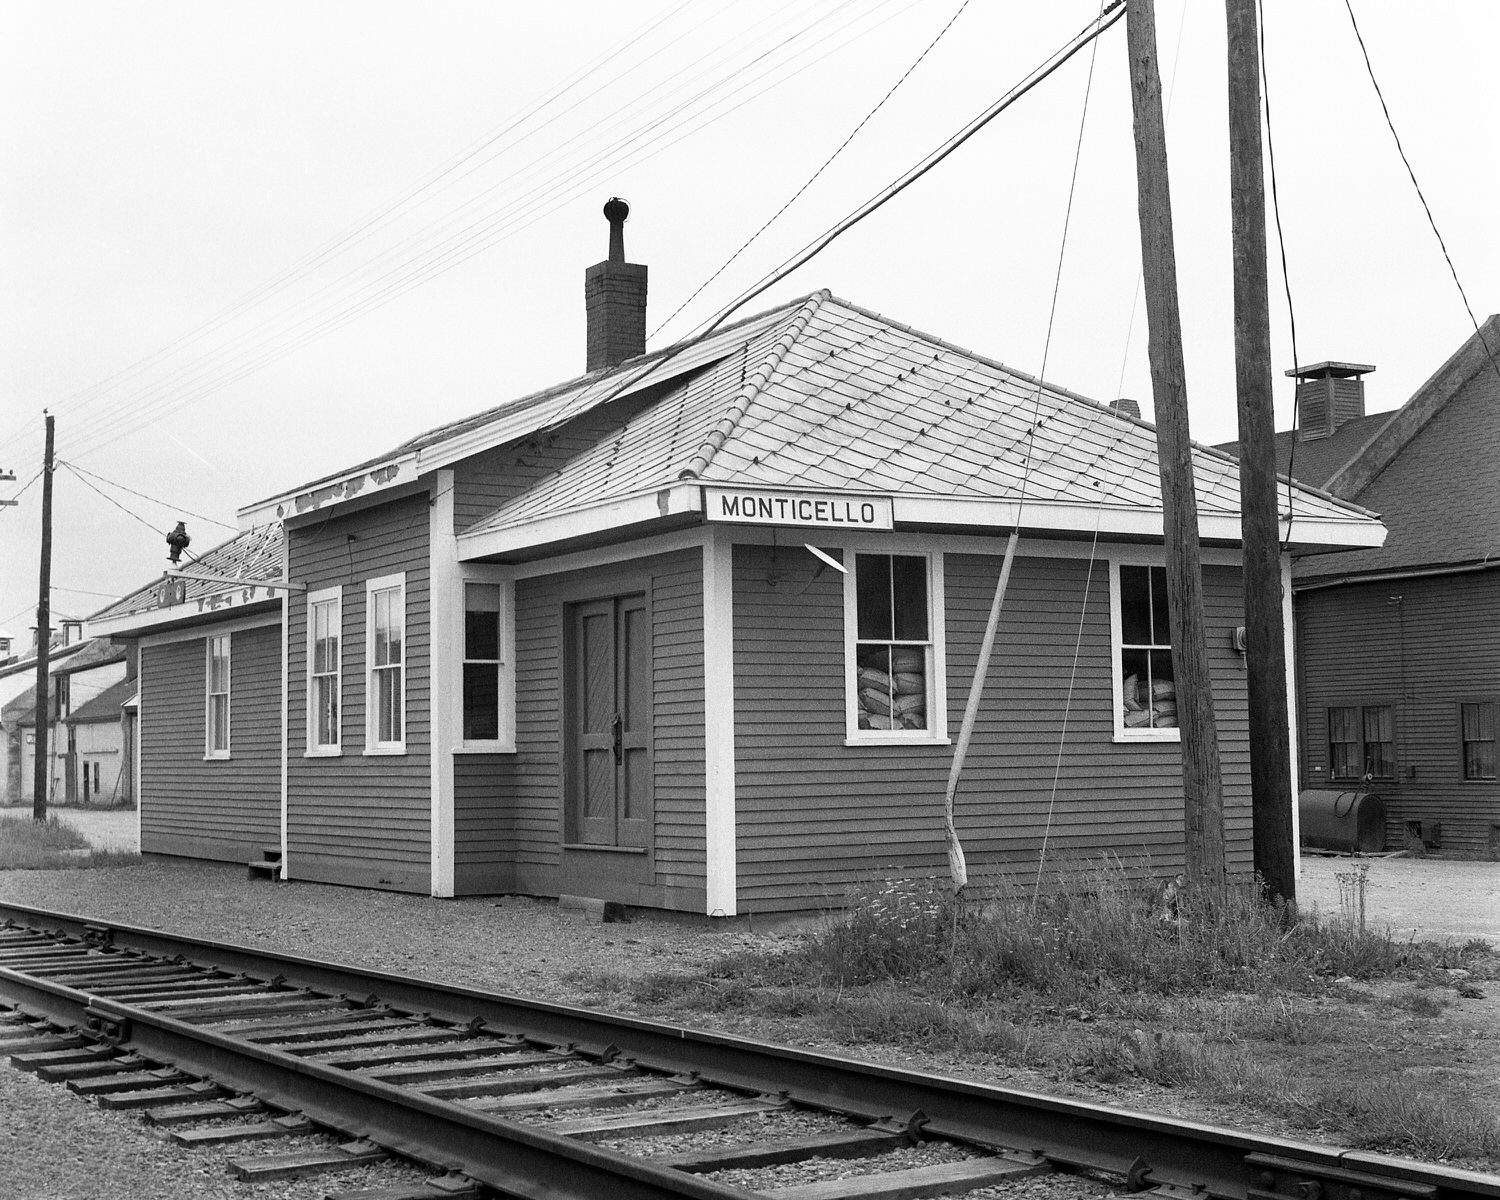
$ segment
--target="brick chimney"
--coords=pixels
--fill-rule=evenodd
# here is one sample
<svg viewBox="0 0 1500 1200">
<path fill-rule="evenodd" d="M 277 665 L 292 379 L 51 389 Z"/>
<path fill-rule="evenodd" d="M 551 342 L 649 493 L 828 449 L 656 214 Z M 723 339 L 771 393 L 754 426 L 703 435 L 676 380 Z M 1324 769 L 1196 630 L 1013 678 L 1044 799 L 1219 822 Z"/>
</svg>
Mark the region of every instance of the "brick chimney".
<svg viewBox="0 0 1500 1200">
<path fill-rule="evenodd" d="M 1373 372 L 1376 368 L 1372 365 L 1327 361 L 1287 370 L 1286 375 L 1298 379 L 1296 392 L 1298 440 L 1305 441 L 1330 436 L 1341 424 L 1365 414 L 1363 375 Z"/>
<path fill-rule="evenodd" d="M 623 225 L 629 214 L 629 206 L 622 198 L 613 197 L 602 209 L 610 225 L 609 255 L 607 259 L 586 269 L 585 290 L 587 325 L 587 372 L 613 367 L 646 351 L 647 266 L 625 262 Z"/>
</svg>

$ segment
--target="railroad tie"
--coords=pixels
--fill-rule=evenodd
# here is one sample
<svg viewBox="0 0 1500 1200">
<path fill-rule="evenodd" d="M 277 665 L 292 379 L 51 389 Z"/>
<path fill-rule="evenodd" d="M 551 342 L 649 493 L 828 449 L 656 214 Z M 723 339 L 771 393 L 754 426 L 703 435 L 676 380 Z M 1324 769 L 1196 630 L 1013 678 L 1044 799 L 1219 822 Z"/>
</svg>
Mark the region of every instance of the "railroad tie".
<svg viewBox="0 0 1500 1200">
<path fill-rule="evenodd" d="M 326 1193 L 323 1200 L 480 1200 L 481 1192 L 478 1183 L 461 1174 L 452 1174 L 429 1179 L 425 1183 Z"/>
<path fill-rule="evenodd" d="M 172 1141 L 185 1146 L 198 1147 L 230 1144 L 247 1141 L 306 1135 L 316 1131 L 316 1126 L 304 1116 L 293 1114 L 264 1121 L 232 1126 L 211 1126 L 171 1132 L 168 1136 Z"/>
<path fill-rule="evenodd" d="M 551 1123 L 543 1127 L 547 1132 L 581 1141 L 598 1141 L 610 1138 L 661 1136 L 722 1128 L 736 1124 L 748 1117 L 785 1107 L 785 1102 L 778 1100 L 750 1100 L 735 1103 L 690 1107 L 673 1110 L 656 1110 L 623 1116 L 580 1118 Z"/>
<path fill-rule="evenodd" d="M 772 1200 L 910 1200 L 971 1190 L 1023 1176 L 1045 1173 L 1052 1169 L 1044 1163 L 1039 1166 L 996 1158 L 980 1158 L 935 1164 L 892 1172 L 826 1180 L 764 1191 L 762 1195 Z"/>
<path fill-rule="evenodd" d="M 212 1100 L 196 1103 L 167 1105 L 157 1108 L 150 1108 L 143 1114 L 148 1123 L 160 1126 L 171 1126 L 192 1123 L 205 1120 L 248 1115 L 267 1111 L 267 1106 L 255 1096 L 242 1096 L 224 1100 Z"/>
<path fill-rule="evenodd" d="M 906 1129 L 865 1128 L 785 1140 L 726 1147 L 713 1147 L 653 1158 L 653 1163 L 690 1173 L 706 1173 L 725 1169 L 756 1168 L 804 1161 L 813 1157 L 845 1159 L 869 1157 L 912 1144 L 912 1138 Z"/>
<path fill-rule="evenodd" d="M 66 1083 L 67 1089 L 85 1097 L 162 1088 L 166 1084 L 181 1083 L 191 1078 L 169 1066 L 147 1071 L 108 1075 L 95 1078 L 69 1079 Z"/>
<path fill-rule="evenodd" d="M 262 1182 L 299 1177 L 325 1171 L 346 1169 L 350 1167 L 384 1160 L 390 1156 L 377 1145 L 367 1141 L 347 1142 L 333 1150 L 316 1150 L 232 1160 L 229 1165 L 232 1173 L 239 1179 L 249 1182 Z"/>
<path fill-rule="evenodd" d="M 229 1094 L 228 1089 L 210 1081 L 192 1081 L 179 1086 L 168 1086 L 160 1088 L 102 1094 L 97 1097 L 100 1106 L 106 1109 L 121 1110 L 152 1109 L 167 1105 L 206 1101 Z"/>
</svg>

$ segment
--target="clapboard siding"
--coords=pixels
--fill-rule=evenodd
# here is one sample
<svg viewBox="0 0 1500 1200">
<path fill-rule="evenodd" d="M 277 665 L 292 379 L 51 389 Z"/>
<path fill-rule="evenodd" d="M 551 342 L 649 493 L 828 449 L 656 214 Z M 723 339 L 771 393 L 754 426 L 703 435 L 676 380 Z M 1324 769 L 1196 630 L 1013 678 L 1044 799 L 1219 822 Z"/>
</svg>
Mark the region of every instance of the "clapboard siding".
<svg viewBox="0 0 1500 1200">
<path fill-rule="evenodd" d="M 1455 575 L 1357 584 L 1300 592 L 1295 599 L 1301 666 L 1303 780 L 1306 786 L 1323 786 L 1328 777 L 1328 708 L 1343 705 L 1389 705 L 1394 708 L 1396 781 L 1372 785 L 1387 805 L 1387 847 L 1401 848 L 1405 821 L 1440 822 L 1442 849 L 1489 856 L 1500 848 L 1500 783 L 1463 780 L 1458 705 L 1465 701 L 1500 701 L 1500 570 Z"/>
<path fill-rule="evenodd" d="M 279 623 L 230 633 L 230 759 L 205 760 L 206 680 L 205 638 L 141 647 L 141 851 L 240 862 L 261 858 L 261 849 L 280 845 L 280 733 L 281 630 Z"/>
<path fill-rule="evenodd" d="M 458 754 L 454 759 L 455 857 L 455 894 L 487 894 L 514 890 L 515 825 L 514 812 L 504 798 L 512 791 L 513 756 L 501 754 Z"/>
<path fill-rule="evenodd" d="M 520 440 L 468 457 L 454 467 L 454 531 L 462 531 L 541 480 L 553 474 L 571 458 L 590 449 L 637 414 L 661 393 L 660 387 L 606 405 L 551 430 L 535 433 Z"/>
<path fill-rule="evenodd" d="M 423 493 L 288 530 L 291 577 L 311 591 L 337 586 L 342 587 L 342 756 L 306 758 L 307 732 L 306 702 L 307 604 L 305 592 L 293 593 L 289 616 L 288 742 L 289 749 L 288 872 L 291 878 L 430 892 L 429 497 Z M 404 571 L 406 579 L 406 754 L 365 756 L 365 581 Z"/>
<path fill-rule="evenodd" d="M 559 894 L 568 876 L 562 844 L 561 693 L 562 636 L 566 606 L 583 599 L 645 592 L 651 613 L 653 710 L 652 759 L 654 802 L 653 843 L 646 883 L 604 885 L 623 889 L 608 898 L 663 907 L 701 911 L 704 894 L 704 804 L 702 552 L 694 549 L 586 571 L 520 580 L 516 587 L 516 665 L 517 748 L 509 773 L 495 773 L 501 806 L 511 813 L 510 833 L 519 884 L 543 894 Z"/>
<path fill-rule="evenodd" d="M 842 581 L 825 575 L 805 586 L 768 585 L 769 549 L 735 547 L 736 757 L 740 904 L 749 911 L 806 907 L 876 876 L 946 872 L 942 811 L 952 746 L 845 746 Z M 958 828 L 975 882 L 992 881 L 1004 871 L 1035 871 L 1044 837 L 1050 862 L 1111 853 L 1147 860 L 1159 871 L 1177 871 L 1182 863 L 1181 757 L 1176 744 L 1113 744 L 1108 563 L 1073 559 L 1021 558 L 1013 568 L 988 683 L 956 807 Z M 1248 773 L 1242 673 L 1229 634 L 1242 620 L 1237 570 L 1211 568 L 1204 573 L 1210 653 L 1219 705 L 1231 867 L 1243 873 L 1249 866 Z M 945 573 L 949 729 L 956 737 L 1001 560 L 996 556 L 947 555 Z"/>
</svg>

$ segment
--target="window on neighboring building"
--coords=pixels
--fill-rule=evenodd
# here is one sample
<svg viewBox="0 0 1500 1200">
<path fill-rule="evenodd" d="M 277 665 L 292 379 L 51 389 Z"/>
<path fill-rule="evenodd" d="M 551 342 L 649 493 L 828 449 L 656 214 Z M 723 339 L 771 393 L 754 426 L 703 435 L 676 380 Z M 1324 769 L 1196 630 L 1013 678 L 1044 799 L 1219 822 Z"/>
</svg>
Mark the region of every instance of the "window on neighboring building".
<svg viewBox="0 0 1500 1200">
<path fill-rule="evenodd" d="M 1387 705 L 1373 706 L 1336 706 L 1328 709 L 1329 767 L 1330 779 L 1354 781 L 1367 776 L 1375 780 L 1393 781 L 1395 777 L 1394 726 L 1393 708 Z"/>
<path fill-rule="evenodd" d="M 1496 705 L 1492 702 L 1467 702 L 1460 705 L 1463 776 L 1465 780 L 1497 780 L 1496 730 Z"/>
<path fill-rule="evenodd" d="M 400 753 L 405 751 L 404 688 L 404 574 L 367 581 L 366 753 Z"/>
<path fill-rule="evenodd" d="M 867 740 L 931 738 L 942 735 L 941 714 L 933 712 L 936 693 L 934 671 L 936 646 L 931 557 L 924 555 L 858 553 L 854 555 L 852 581 L 846 584 L 846 603 L 852 602 L 854 624 L 851 738 Z"/>
<path fill-rule="evenodd" d="M 307 753 L 312 754 L 338 754 L 341 748 L 341 588 L 334 588 L 310 593 L 308 604 L 308 705 Z"/>
<path fill-rule="evenodd" d="M 501 587 L 497 584 L 468 582 L 464 585 L 465 607 L 463 682 L 463 740 L 468 741 L 493 741 L 500 739 L 501 667 L 502 663 L 501 616 Z"/>
<path fill-rule="evenodd" d="M 1116 736 L 1145 736 L 1157 731 L 1169 731 L 1172 738 L 1178 737 L 1178 709 L 1170 630 L 1165 567 L 1122 564 L 1117 567 L 1117 677 L 1120 682 L 1120 701 L 1116 716 Z"/>
<path fill-rule="evenodd" d="M 206 739 L 205 752 L 207 758 L 228 758 L 230 754 L 230 636 L 226 634 L 206 638 Z"/>
</svg>

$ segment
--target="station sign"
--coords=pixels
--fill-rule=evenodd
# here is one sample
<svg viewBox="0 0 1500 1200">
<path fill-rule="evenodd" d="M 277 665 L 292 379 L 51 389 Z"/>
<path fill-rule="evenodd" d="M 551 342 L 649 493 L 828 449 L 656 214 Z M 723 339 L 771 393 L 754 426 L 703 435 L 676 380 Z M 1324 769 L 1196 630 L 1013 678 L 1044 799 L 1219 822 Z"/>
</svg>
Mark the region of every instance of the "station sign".
<svg viewBox="0 0 1500 1200">
<path fill-rule="evenodd" d="M 761 525 L 882 530 L 893 529 L 893 509 L 890 497 L 865 497 L 836 493 L 782 492 L 758 489 L 705 487 L 704 491 L 704 515 L 708 521 Z"/>
</svg>

